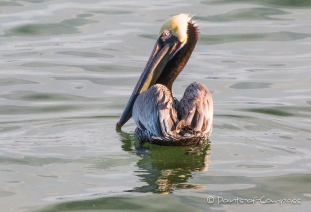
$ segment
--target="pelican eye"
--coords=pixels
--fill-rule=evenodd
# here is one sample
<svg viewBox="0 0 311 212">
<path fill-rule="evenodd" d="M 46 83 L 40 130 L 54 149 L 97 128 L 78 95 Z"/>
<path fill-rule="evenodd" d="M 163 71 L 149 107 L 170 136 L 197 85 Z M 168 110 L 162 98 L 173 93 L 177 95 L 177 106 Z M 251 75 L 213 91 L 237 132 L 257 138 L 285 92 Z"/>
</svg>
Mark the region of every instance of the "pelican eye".
<svg viewBox="0 0 311 212">
<path fill-rule="evenodd" d="M 170 30 L 166 30 L 162 33 L 161 38 L 164 42 L 165 41 L 168 40 L 171 36 L 172 34 Z"/>
</svg>

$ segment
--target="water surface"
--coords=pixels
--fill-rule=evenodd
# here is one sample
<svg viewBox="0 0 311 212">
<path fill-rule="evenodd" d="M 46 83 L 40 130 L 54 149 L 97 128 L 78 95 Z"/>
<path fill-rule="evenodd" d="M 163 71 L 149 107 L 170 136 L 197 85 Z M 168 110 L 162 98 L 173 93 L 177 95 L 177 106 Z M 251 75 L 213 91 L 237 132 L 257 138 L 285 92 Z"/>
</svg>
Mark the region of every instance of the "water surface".
<svg viewBox="0 0 311 212">
<path fill-rule="evenodd" d="M 98 1 L 62 1 L 58 0 L 16 1 L 0 2 L 0 90 L 0 202 L 2 211 L 88 211 L 92 210 L 165 211 L 307 211 L 311 206 L 311 135 L 310 131 L 311 121 L 311 1 L 257 0 L 229 1 L 225 0 L 179 1 Z M 199 147 L 164 147 L 147 144 L 140 148 L 133 135 L 135 127 L 133 120 L 125 125 L 122 132 L 115 132 L 115 125 L 132 91 L 152 49 L 160 26 L 170 16 L 183 12 L 195 14 L 195 19 L 200 28 L 200 39 L 186 67 L 175 82 L 173 89 L 175 97 L 181 98 L 186 87 L 195 80 L 206 84 L 213 94 L 215 112 L 213 132 L 209 142 Z M 206 203 L 209 196 L 216 198 L 232 199 L 237 198 L 251 199 L 255 197 L 274 200 L 285 199 L 299 199 L 301 204 L 264 204 L 257 201 L 255 206 L 251 204 Z"/>
</svg>

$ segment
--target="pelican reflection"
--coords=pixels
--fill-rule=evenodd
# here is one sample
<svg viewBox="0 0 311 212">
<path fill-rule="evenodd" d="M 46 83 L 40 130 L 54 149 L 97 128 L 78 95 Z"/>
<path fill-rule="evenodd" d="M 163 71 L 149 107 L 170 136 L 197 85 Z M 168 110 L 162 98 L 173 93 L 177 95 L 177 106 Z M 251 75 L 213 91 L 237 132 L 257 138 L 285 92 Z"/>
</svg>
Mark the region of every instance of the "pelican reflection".
<svg viewBox="0 0 311 212">
<path fill-rule="evenodd" d="M 200 185 L 195 185 L 187 183 L 190 177 L 191 179 L 196 172 L 201 171 L 207 171 L 210 163 L 211 145 L 208 140 L 201 143 L 200 145 L 191 147 L 167 147 L 155 145 L 148 143 L 141 143 L 136 140 L 133 135 L 120 131 L 119 133 L 121 137 L 122 145 L 123 150 L 139 156 L 141 158 L 136 162 L 139 169 L 136 174 L 143 183 L 144 181 L 147 185 L 135 188 L 129 191 L 136 192 L 144 192 L 167 193 L 173 192 L 176 189 L 198 189 L 203 187 Z"/>
</svg>

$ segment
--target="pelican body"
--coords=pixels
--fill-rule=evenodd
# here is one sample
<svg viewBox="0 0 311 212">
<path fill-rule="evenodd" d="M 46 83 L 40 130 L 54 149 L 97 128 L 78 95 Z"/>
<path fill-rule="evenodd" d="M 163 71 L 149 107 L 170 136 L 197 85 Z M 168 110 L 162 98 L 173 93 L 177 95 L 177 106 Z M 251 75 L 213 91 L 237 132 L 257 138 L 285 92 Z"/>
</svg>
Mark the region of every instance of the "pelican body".
<svg viewBox="0 0 311 212">
<path fill-rule="evenodd" d="M 163 145 L 178 146 L 193 145 L 208 138 L 212 130 L 213 114 L 213 102 L 211 94 L 207 87 L 201 83 L 195 82 L 191 84 L 187 87 L 181 100 L 179 101 L 173 97 L 172 90 L 173 83 L 188 61 L 193 51 L 198 39 L 198 29 L 195 23 L 191 20 L 191 16 L 187 14 L 180 14 L 172 17 L 164 23 L 160 30 L 159 35 L 151 55 L 127 104 L 117 124 L 117 128 L 121 128 L 132 116 L 137 126 L 135 133 L 136 138 L 143 142 L 148 142 Z"/>
</svg>

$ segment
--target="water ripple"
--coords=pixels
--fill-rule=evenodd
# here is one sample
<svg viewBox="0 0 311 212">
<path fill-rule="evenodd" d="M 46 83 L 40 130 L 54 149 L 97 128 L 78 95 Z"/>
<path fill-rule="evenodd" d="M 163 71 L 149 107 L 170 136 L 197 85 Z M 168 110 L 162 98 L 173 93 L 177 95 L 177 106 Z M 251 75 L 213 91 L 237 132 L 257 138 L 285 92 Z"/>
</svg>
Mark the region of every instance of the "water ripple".
<svg viewBox="0 0 311 212">
<path fill-rule="evenodd" d="M 294 206 L 296 211 L 307 211 L 311 204 L 310 194 L 311 146 L 310 123 L 311 117 L 311 73 L 311 47 L 310 16 L 311 0 L 240 0 L 236 1 L 220 0 L 187 1 L 183 0 L 165 1 L 111 1 L 24 0 L 20 1 L 1 1 L 0 47 L 0 201 L 2 211 L 113 210 L 147 210 L 158 211 L 166 207 L 173 211 L 242 210 L 253 210 L 253 205 L 210 205 L 205 202 L 208 196 L 238 197 L 245 198 L 263 195 L 270 198 L 300 198 L 304 204 Z M 195 14 L 194 19 L 200 28 L 198 43 L 186 67 L 176 80 L 173 87 L 174 95 L 180 100 L 186 87 L 194 81 L 200 81 L 208 86 L 213 96 L 215 112 L 213 130 L 208 145 L 195 147 L 175 147 L 169 148 L 148 144 L 141 146 L 133 136 L 136 125 L 132 119 L 126 124 L 121 132 L 116 132 L 115 126 L 147 61 L 158 35 L 158 30 L 164 20 L 173 15 L 182 12 Z M 255 206 L 270 211 L 280 211 L 290 209 L 273 204 Z M 156 195 L 152 193 L 170 194 Z"/>
</svg>

